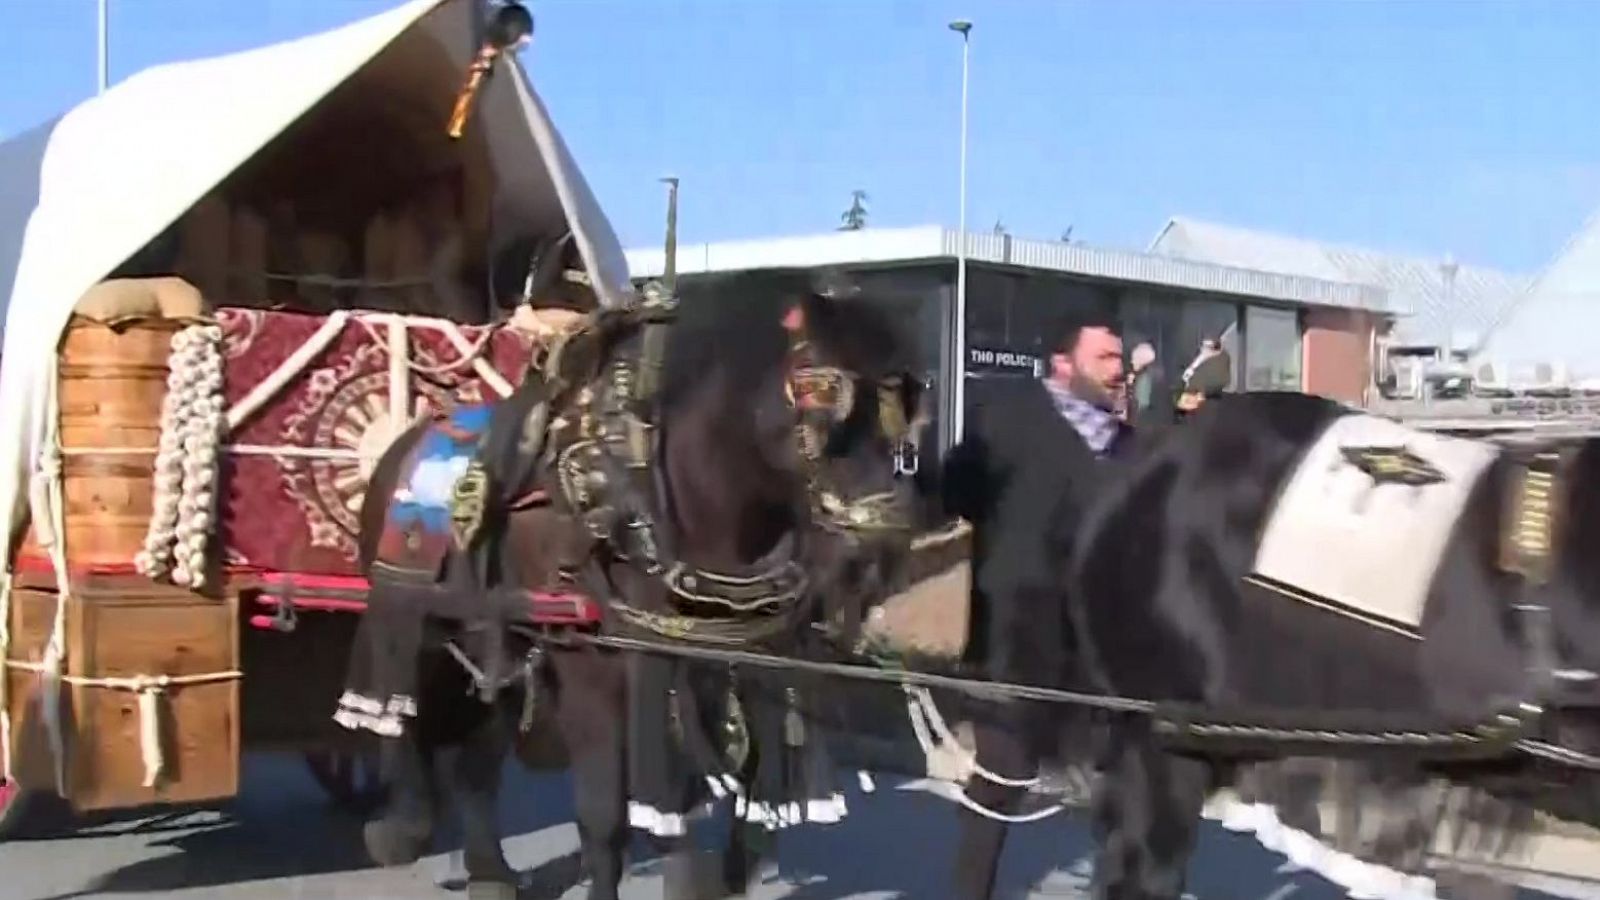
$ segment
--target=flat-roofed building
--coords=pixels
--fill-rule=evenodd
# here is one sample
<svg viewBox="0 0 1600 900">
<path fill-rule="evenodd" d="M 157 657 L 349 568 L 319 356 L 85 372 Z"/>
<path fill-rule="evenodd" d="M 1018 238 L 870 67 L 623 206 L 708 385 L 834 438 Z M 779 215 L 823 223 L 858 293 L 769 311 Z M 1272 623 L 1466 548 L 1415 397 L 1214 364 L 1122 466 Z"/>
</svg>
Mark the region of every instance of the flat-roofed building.
<svg viewBox="0 0 1600 900">
<path fill-rule="evenodd" d="M 930 382 L 937 386 L 940 447 L 949 445 L 954 378 L 965 376 L 967 408 L 983 402 L 986 384 L 997 378 L 1031 377 L 1043 370 L 1049 321 L 1069 308 L 1097 308 L 1117 316 L 1127 345 L 1150 340 L 1164 369 L 1175 375 L 1189 363 L 1203 337 L 1220 338 L 1233 358 L 1236 389 L 1302 390 L 1357 404 L 1366 401 L 1371 383 L 1374 336 L 1410 310 L 1395 307 L 1389 292 L 1378 286 L 1185 259 L 1161 253 L 1128 251 L 994 234 L 967 234 L 968 275 L 964 365 L 959 375 L 952 359 L 959 232 L 937 226 L 846 231 L 783 238 L 678 245 L 676 267 L 682 280 L 708 273 L 796 268 L 845 270 L 867 287 L 894 298 L 905 323 L 921 340 Z M 627 252 L 631 275 L 637 279 L 660 277 L 666 260 L 662 248 L 642 248 Z"/>
</svg>

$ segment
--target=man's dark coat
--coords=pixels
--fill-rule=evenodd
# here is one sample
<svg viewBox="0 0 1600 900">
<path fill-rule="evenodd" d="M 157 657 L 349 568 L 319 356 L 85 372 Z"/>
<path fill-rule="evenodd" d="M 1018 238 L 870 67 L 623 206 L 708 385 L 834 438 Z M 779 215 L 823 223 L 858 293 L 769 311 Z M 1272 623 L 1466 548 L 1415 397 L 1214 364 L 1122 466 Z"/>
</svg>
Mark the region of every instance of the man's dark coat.
<svg viewBox="0 0 1600 900">
<path fill-rule="evenodd" d="M 992 679 L 1059 685 L 1068 679 L 1069 635 L 1063 600 L 1066 562 L 1077 520 L 1088 497 L 1134 449 L 1131 429 L 1123 428 L 1108 460 L 1098 460 L 1081 437 L 1058 411 L 1042 382 L 1026 379 L 1002 386 L 968 418 L 964 440 L 946 455 L 943 489 L 947 510 L 973 524 L 972 605 L 965 662 Z"/>
</svg>

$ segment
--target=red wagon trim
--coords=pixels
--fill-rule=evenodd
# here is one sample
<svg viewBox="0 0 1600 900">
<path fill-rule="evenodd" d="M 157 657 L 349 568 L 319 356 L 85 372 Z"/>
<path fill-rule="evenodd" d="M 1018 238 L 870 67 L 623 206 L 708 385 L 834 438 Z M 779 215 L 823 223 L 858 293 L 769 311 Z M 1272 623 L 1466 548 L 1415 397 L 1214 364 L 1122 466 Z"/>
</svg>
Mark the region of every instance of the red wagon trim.
<svg viewBox="0 0 1600 900">
<path fill-rule="evenodd" d="M 368 580 L 362 577 L 276 571 L 263 573 L 258 580 L 262 589 L 252 598 L 256 604 L 276 611 L 286 600 L 294 610 L 355 613 L 364 613 L 367 607 L 365 599 L 370 587 Z M 580 593 L 563 591 L 525 591 L 533 624 L 583 626 L 598 624 L 601 620 L 600 608 L 592 599 Z M 255 616 L 250 623 L 257 627 L 270 627 L 271 616 Z"/>
</svg>

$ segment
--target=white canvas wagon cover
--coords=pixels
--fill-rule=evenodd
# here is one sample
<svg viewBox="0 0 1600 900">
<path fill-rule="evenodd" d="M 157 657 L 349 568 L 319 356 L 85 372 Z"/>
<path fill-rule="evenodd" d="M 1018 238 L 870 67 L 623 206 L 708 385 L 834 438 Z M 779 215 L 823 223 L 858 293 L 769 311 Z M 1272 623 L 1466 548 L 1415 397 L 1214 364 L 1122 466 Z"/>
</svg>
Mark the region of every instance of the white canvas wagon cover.
<svg viewBox="0 0 1600 900">
<path fill-rule="evenodd" d="M 142 71 L 44 125 L 0 145 L 0 301 L 3 305 L 4 338 L 0 366 L 0 502 L 13 536 L 25 518 L 29 485 L 51 434 L 57 345 L 78 299 L 186 213 L 201 198 L 405 35 L 422 29 L 449 58 L 458 80 L 471 58 L 476 0 L 412 0 L 390 11 L 330 31 L 241 53 L 164 65 Z M 484 128 L 500 183 L 495 202 L 509 215 L 541 232 L 569 228 L 601 303 L 616 303 L 629 281 L 620 244 L 522 68 L 513 61 L 487 83 L 467 129 Z"/>
</svg>

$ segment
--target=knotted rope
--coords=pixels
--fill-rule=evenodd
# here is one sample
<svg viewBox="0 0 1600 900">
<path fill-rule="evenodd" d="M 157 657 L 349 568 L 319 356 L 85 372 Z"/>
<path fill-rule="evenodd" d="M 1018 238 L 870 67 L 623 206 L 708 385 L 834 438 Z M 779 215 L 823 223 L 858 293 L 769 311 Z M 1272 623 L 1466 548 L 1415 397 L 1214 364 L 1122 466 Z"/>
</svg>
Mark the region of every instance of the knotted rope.
<svg viewBox="0 0 1600 900">
<path fill-rule="evenodd" d="M 186 675 L 144 675 L 91 677 L 53 673 L 48 663 L 34 663 L 18 660 L 7 660 L 5 665 L 9 668 L 53 676 L 70 685 L 125 691 L 136 694 L 139 712 L 141 753 L 145 771 L 143 787 L 154 787 L 166 770 L 166 761 L 161 739 L 161 713 L 167 706 L 160 702 L 172 688 L 236 680 L 242 677 L 242 672 L 234 670 Z"/>
</svg>

